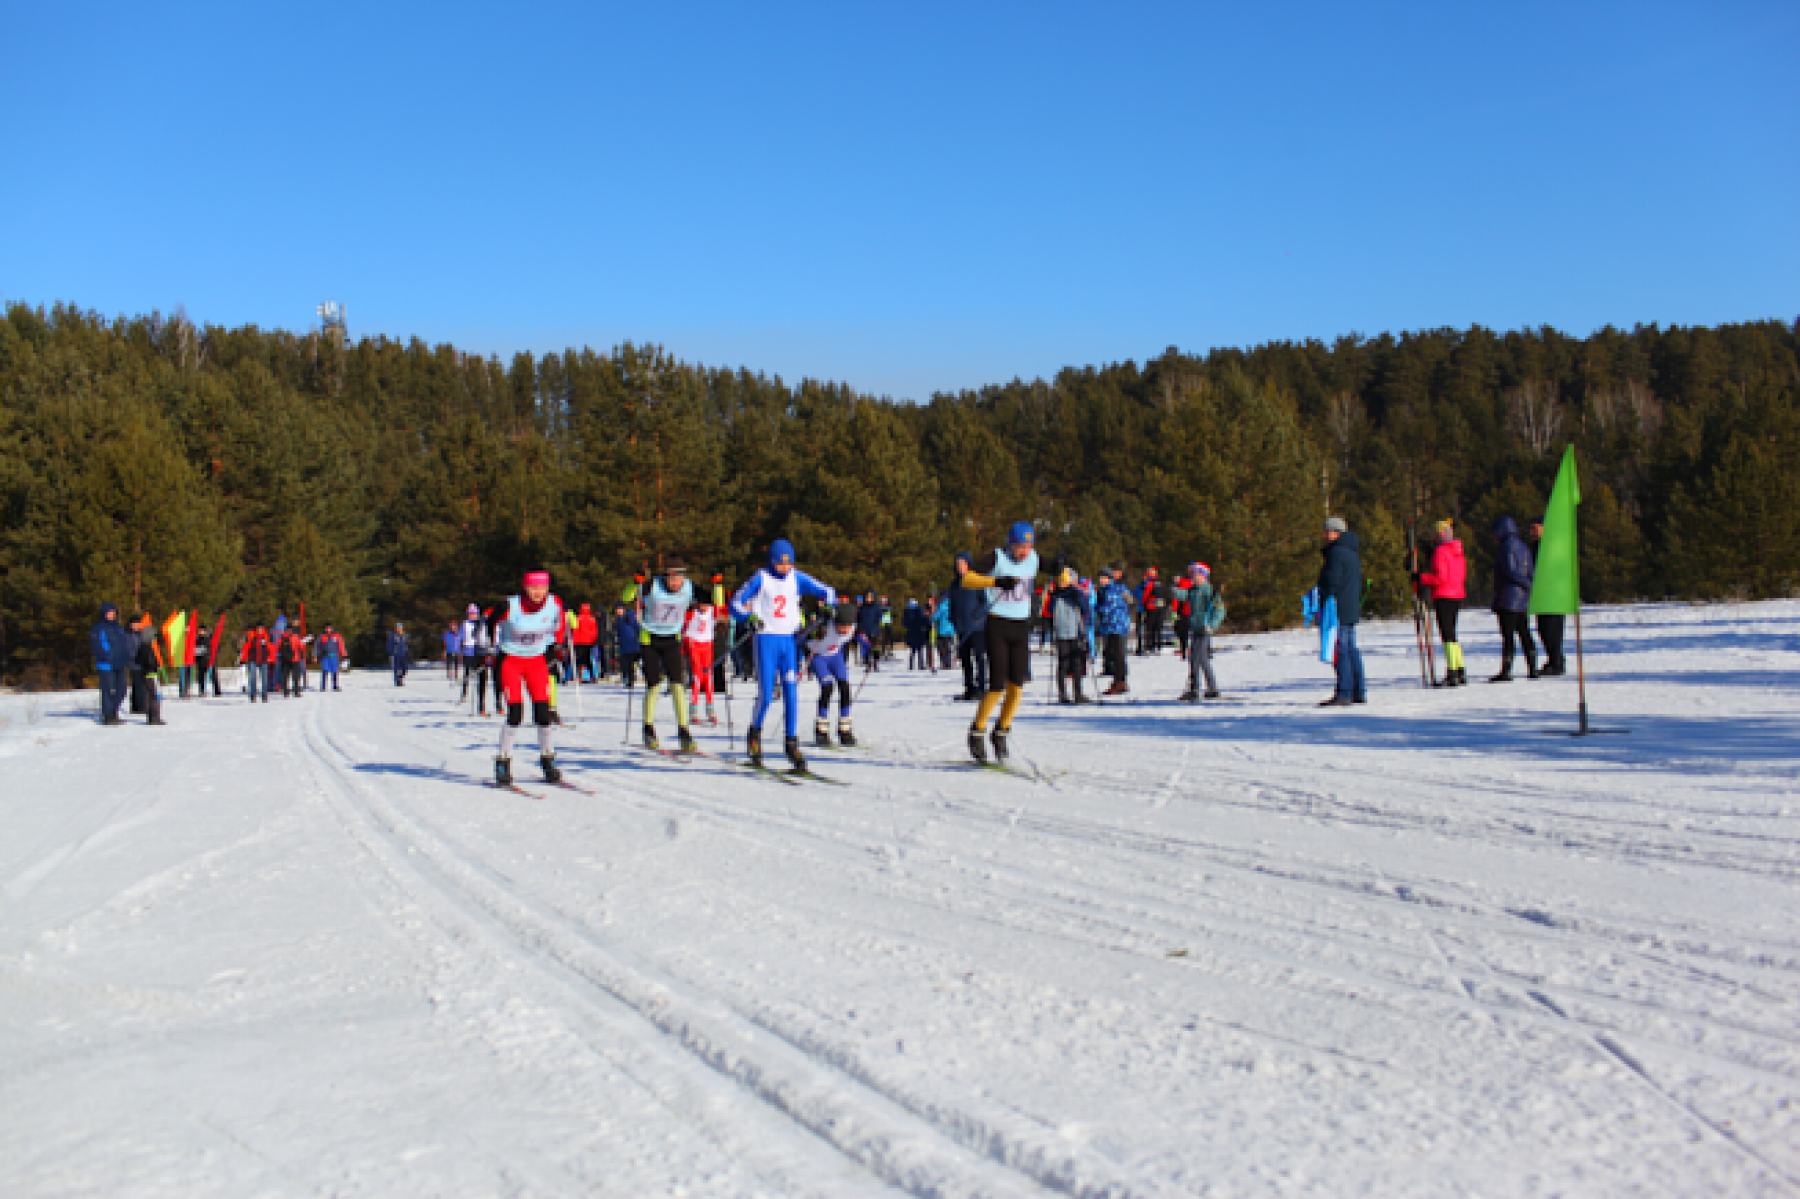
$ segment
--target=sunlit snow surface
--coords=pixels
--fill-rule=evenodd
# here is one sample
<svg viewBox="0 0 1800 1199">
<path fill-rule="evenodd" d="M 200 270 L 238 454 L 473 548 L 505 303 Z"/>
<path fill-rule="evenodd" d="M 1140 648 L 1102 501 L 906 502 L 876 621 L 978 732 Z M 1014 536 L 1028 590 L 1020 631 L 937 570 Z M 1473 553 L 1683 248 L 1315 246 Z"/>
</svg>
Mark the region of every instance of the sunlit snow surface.
<svg viewBox="0 0 1800 1199">
<path fill-rule="evenodd" d="M 1593 719 L 1630 734 L 1573 740 L 1575 678 L 1486 686 L 1498 643 L 1485 612 L 1464 619 L 1471 687 L 1422 691 L 1409 624 L 1365 626 L 1373 700 L 1365 709 L 1317 710 L 1330 685 L 1310 633 L 1223 638 L 1216 666 L 1229 703 L 1185 708 L 1173 656 L 1132 660 L 1132 702 L 1080 708 L 1046 705 L 1047 656 L 1013 734 L 1018 761 L 1054 777 L 1038 783 L 958 767 L 969 711 L 950 676 L 882 670 L 855 708 L 864 751 L 814 754 L 817 769 L 852 786 L 784 785 L 709 762 L 675 763 L 619 747 L 638 722 L 616 686 L 587 691 L 560 758 L 591 796 L 541 785 L 524 737 L 517 772 L 534 799 L 486 788 L 498 726 L 458 710 L 440 671 L 419 669 L 404 690 L 364 671 L 339 695 L 169 702 L 167 729 L 97 727 L 89 694 L 0 700 L 0 1195 L 56 1195 L 1289 1195 L 1800 1194 L 1800 604 L 1596 609 L 1585 619 Z M 725 751 L 723 723 L 701 744 Z"/>
</svg>

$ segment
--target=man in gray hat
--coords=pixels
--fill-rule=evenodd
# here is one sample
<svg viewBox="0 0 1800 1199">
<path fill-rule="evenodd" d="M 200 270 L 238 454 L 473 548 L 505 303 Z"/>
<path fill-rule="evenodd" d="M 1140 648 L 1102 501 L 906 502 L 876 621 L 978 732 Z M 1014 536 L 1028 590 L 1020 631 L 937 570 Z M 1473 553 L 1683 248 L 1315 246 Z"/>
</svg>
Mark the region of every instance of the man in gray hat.
<svg viewBox="0 0 1800 1199">
<path fill-rule="evenodd" d="M 1337 684 L 1334 696 L 1319 705 L 1330 707 L 1366 703 L 1366 683 L 1362 659 L 1356 638 L 1363 588 L 1359 541 L 1342 517 L 1327 518 L 1324 528 L 1323 565 L 1317 584 L 1320 605 L 1328 599 L 1336 599 L 1338 634 L 1335 664 Z"/>
</svg>

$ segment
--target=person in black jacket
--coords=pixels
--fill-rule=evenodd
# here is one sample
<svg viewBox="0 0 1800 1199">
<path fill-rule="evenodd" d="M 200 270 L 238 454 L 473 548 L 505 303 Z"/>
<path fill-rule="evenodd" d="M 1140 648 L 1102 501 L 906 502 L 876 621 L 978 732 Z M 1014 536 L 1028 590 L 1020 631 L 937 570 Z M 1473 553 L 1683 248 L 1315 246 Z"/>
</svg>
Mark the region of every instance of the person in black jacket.
<svg viewBox="0 0 1800 1199">
<path fill-rule="evenodd" d="M 1544 676 L 1558 676 L 1566 674 L 1566 659 L 1564 653 L 1565 615 L 1541 613 L 1535 617 L 1538 636 L 1543 646 L 1544 662 L 1538 673 Z M 1528 523 L 1528 537 L 1533 546 L 1541 544 L 1544 526 L 1543 517 L 1533 517 Z"/>
<path fill-rule="evenodd" d="M 162 719 L 158 679 L 161 664 L 157 651 L 154 623 L 148 613 L 142 613 L 137 622 L 139 632 L 134 660 L 132 664 L 133 686 L 140 694 L 148 725 L 163 725 L 167 722 Z"/>
<path fill-rule="evenodd" d="M 1511 681 L 1515 638 L 1523 651 L 1529 678 L 1537 678 L 1536 649 L 1530 630 L 1527 609 L 1534 572 L 1534 560 L 1530 549 L 1520 536 L 1516 522 L 1512 516 L 1502 516 L 1494 523 L 1492 531 L 1497 543 L 1494 565 L 1494 593 L 1493 608 L 1498 619 L 1502 640 L 1502 664 L 1500 672 L 1488 681 L 1497 683 Z"/>
<path fill-rule="evenodd" d="M 118 607 L 111 603 L 104 603 L 99 610 L 99 618 L 90 629 L 90 647 L 99 681 L 101 721 L 105 725 L 120 725 L 119 709 L 125 698 L 132 662 L 132 640 L 118 617 Z"/>
<path fill-rule="evenodd" d="M 1367 702 L 1365 672 L 1356 636 L 1363 590 L 1359 540 L 1341 517 L 1331 517 L 1325 523 L 1322 570 L 1316 583 L 1321 606 L 1328 599 L 1335 599 L 1338 624 L 1336 660 L 1337 686 L 1334 696 L 1319 706 L 1343 706 Z"/>
</svg>

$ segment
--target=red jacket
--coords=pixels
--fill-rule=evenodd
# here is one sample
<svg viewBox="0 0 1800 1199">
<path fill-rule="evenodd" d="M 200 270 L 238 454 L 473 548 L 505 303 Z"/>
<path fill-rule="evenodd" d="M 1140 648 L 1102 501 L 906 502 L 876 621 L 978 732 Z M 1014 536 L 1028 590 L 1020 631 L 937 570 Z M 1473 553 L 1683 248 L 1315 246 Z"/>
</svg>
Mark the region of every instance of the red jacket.
<svg viewBox="0 0 1800 1199">
<path fill-rule="evenodd" d="M 578 646 L 595 645 L 599 638 L 598 622 L 593 615 L 591 605 L 583 603 L 576 621 L 573 633 L 573 643 Z"/>
<path fill-rule="evenodd" d="M 1461 542 L 1455 539 L 1445 542 L 1440 542 L 1432 552 L 1429 571 L 1421 572 L 1420 584 L 1433 588 L 1434 598 L 1462 600 L 1466 598 L 1466 579 L 1467 567 Z"/>
<path fill-rule="evenodd" d="M 256 629 L 248 633 L 239 654 L 238 664 L 266 665 L 272 661 L 272 649 L 269 636 L 265 630 Z"/>
</svg>

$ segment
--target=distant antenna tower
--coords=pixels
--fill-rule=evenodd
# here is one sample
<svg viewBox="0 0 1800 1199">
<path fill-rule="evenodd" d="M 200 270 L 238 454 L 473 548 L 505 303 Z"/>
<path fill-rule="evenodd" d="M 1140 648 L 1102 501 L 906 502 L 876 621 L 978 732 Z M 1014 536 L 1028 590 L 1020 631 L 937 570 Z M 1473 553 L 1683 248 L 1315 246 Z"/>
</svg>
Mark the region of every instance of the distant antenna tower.
<svg viewBox="0 0 1800 1199">
<path fill-rule="evenodd" d="M 316 310 L 321 322 L 322 331 L 326 336 L 335 338 L 340 347 L 348 347 L 348 337 L 344 305 L 339 302 L 328 301 L 319 305 Z"/>
</svg>

